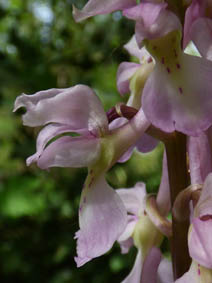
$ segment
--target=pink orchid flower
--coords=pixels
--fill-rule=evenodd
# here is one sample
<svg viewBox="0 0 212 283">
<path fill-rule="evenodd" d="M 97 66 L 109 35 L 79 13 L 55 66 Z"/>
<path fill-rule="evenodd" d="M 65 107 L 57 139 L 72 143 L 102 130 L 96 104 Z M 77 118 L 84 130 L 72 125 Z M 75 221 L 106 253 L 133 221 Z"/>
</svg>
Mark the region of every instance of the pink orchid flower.
<svg viewBox="0 0 212 283">
<path fill-rule="evenodd" d="M 52 89 L 38 92 L 33 95 L 29 95 L 23 94 L 16 99 L 14 111 L 21 107 L 26 107 L 27 111 L 23 116 L 23 124 L 33 127 L 46 125 L 40 132 L 37 139 L 37 152 L 26 160 L 28 165 L 35 161 L 42 170 L 52 167 L 88 167 L 88 175 L 81 196 L 79 214 L 79 222 L 80 230 L 76 233 L 77 243 L 77 257 L 75 258 L 78 266 L 81 266 L 90 260 L 103 254 L 109 250 L 125 228 L 127 221 L 127 213 L 122 201 L 115 191 L 108 185 L 104 178 L 106 172 L 142 134 L 148 128 L 150 124 L 141 110 L 125 125 L 117 129 L 109 130 L 107 117 L 104 111 L 100 101 L 92 89 L 84 85 L 79 85 L 65 89 Z M 81 135 L 74 137 L 66 134 L 75 132 Z"/>
<path fill-rule="evenodd" d="M 152 124 L 166 132 L 172 132 L 176 130 L 188 135 L 195 136 L 199 135 L 211 125 L 212 121 L 211 109 L 212 103 L 212 98 L 211 94 L 212 88 L 212 83 L 210 79 L 210 75 L 212 71 L 212 63 L 206 59 L 188 55 L 184 53 L 181 47 L 181 25 L 176 15 L 169 11 L 163 3 L 159 4 L 149 3 L 141 3 L 136 10 L 134 7 L 124 10 L 125 16 L 136 21 L 136 38 L 139 45 L 143 44 L 151 55 L 155 60 L 155 66 L 144 87 L 142 94 L 142 107 L 147 117 L 152 123 Z M 199 73 L 193 80 L 193 73 Z"/>
</svg>

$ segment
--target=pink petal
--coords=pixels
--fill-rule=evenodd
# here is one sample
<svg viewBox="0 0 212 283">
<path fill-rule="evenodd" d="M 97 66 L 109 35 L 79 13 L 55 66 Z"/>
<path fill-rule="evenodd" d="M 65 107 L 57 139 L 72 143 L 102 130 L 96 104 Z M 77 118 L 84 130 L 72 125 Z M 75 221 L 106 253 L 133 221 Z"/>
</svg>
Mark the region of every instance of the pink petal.
<svg viewBox="0 0 212 283">
<path fill-rule="evenodd" d="M 41 130 L 37 138 L 36 148 L 37 150 L 35 154 L 31 156 L 27 159 L 27 164 L 28 166 L 32 163 L 37 161 L 42 153 L 43 153 L 44 149 L 49 141 L 56 136 L 62 134 L 62 133 L 73 132 L 74 130 L 70 128 L 70 126 L 59 124 L 49 124 Z M 86 128 L 85 133 L 89 134 L 88 133 Z M 83 132 L 85 131 L 80 131 L 80 133 Z"/>
<path fill-rule="evenodd" d="M 179 20 L 176 15 L 169 11 L 165 9 L 167 5 L 166 3 L 161 3 L 157 4 L 153 3 L 145 2 L 134 7 L 124 10 L 123 14 L 128 18 L 132 19 L 136 21 L 136 25 L 135 29 L 136 39 L 138 46 L 141 47 L 143 39 L 152 39 L 164 36 L 165 35 L 174 30 L 181 30 L 181 25 Z"/>
<path fill-rule="evenodd" d="M 156 19 L 157 20 L 160 13 L 160 12 L 166 8 L 167 4 L 163 3 L 156 4 L 154 3 L 148 2 L 144 2 L 132 7 L 125 9 L 123 13 L 127 18 L 132 19 L 136 21 L 143 21 L 144 28 L 145 27 L 150 28 L 151 25 L 155 23 Z"/>
<path fill-rule="evenodd" d="M 124 45 L 124 48 L 128 51 L 130 55 L 137 57 L 140 61 L 141 63 L 144 60 L 148 60 L 149 56 L 150 58 L 151 56 L 148 51 L 147 51 L 145 47 L 144 47 L 140 49 L 137 43 L 135 35 L 134 35 L 128 43 Z"/>
<path fill-rule="evenodd" d="M 159 189 L 157 196 L 157 204 L 161 214 L 165 216 L 169 213 L 171 207 L 170 194 L 170 190 L 168 173 L 167 162 L 166 152 L 164 150 L 163 160 L 163 164 L 161 181 Z"/>
<path fill-rule="evenodd" d="M 102 0 L 89 0 L 82 10 L 79 10 L 73 6 L 73 16 L 76 22 L 78 22 L 93 16 L 100 14 L 107 14 L 113 12 L 117 10 L 122 10 L 131 6 L 136 5 L 136 0 L 106 0 L 108 1 Z"/>
<path fill-rule="evenodd" d="M 172 264 L 171 261 L 165 258 L 163 258 L 159 265 L 157 273 L 158 273 L 158 283 L 173 283 L 174 281 L 172 268 Z"/>
<path fill-rule="evenodd" d="M 135 262 L 133 267 L 130 273 L 121 283 L 137 283 L 141 282 L 140 279 L 141 281 L 142 264 L 142 257 L 140 249 L 137 254 Z"/>
<path fill-rule="evenodd" d="M 134 188 L 124 189 L 120 189 L 116 190 L 116 191 L 122 200 L 126 208 L 127 212 L 131 213 L 137 216 L 140 214 L 140 211 L 144 212 L 145 207 L 146 195 L 146 191 L 145 184 L 141 182 L 140 182 L 136 184 Z"/>
<path fill-rule="evenodd" d="M 191 38 L 193 42 L 194 42 L 199 51 L 202 56 L 210 60 L 212 60 L 212 19 L 206 18 L 198 18 L 200 19 L 196 20 L 192 26 L 191 32 Z"/>
<path fill-rule="evenodd" d="M 193 0 L 191 4 L 187 9 L 185 15 L 184 31 L 183 46 L 185 48 L 191 39 L 191 27 L 193 28 L 192 24 L 200 17 L 204 15 L 204 13 L 207 1 L 201 0 Z M 204 30 L 201 30 L 201 34 L 203 32 L 204 34 Z"/>
<path fill-rule="evenodd" d="M 140 64 L 132 63 L 128 62 L 124 62 L 119 65 L 119 66 L 117 74 L 117 86 L 118 90 L 120 93 L 122 95 L 130 92 L 129 86 L 130 80 L 133 75 L 140 66 Z"/>
<path fill-rule="evenodd" d="M 127 216 L 125 208 L 121 200 L 114 190 L 108 185 L 103 177 L 101 177 L 89 187 L 88 185 L 83 191 L 81 198 L 79 216 L 79 220 L 80 230 L 76 233 L 77 243 L 77 257 L 75 258 L 78 268 L 93 258 L 94 258 L 102 255 L 112 248 L 114 243 L 125 229 L 127 222 Z"/>
<path fill-rule="evenodd" d="M 147 134 L 144 133 L 143 135 L 142 133 L 140 138 L 138 138 L 137 142 L 128 148 L 128 149 L 122 156 L 118 161 L 118 162 L 123 163 L 130 159 L 131 156 L 135 147 L 136 147 L 137 150 L 143 153 L 146 153 L 151 151 L 157 146 L 158 142 L 158 141 Z M 125 118 L 121 117 L 114 120 L 109 124 L 109 128 L 110 130 L 118 128 L 127 123 L 128 123 L 128 120 Z"/>
<path fill-rule="evenodd" d="M 195 216 L 201 217 L 207 215 L 212 215 L 212 197 L 211 193 L 212 187 L 212 173 L 210 173 L 205 180 L 201 194 L 197 204 L 195 208 Z"/>
<path fill-rule="evenodd" d="M 137 141 L 136 145 L 136 149 L 141 152 L 144 153 L 146 153 L 152 151 L 158 144 L 158 140 L 156 140 L 156 139 L 152 137 L 147 134 L 145 134 Z"/>
<path fill-rule="evenodd" d="M 122 163 L 123 163 L 129 160 L 133 153 L 134 147 L 134 145 L 132 146 L 121 156 L 117 162 Z"/>
<path fill-rule="evenodd" d="M 135 226 L 138 220 L 138 217 L 133 215 L 127 215 L 128 222 L 126 227 L 122 234 L 121 235 L 118 240 L 118 242 L 122 242 L 128 240 L 131 236 L 132 238 L 133 231 L 134 233 Z"/>
<path fill-rule="evenodd" d="M 149 119 L 148 121 L 142 109 L 139 109 L 139 110 L 133 118 L 129 120 L 129 122 L 118 128 L 110 131 L 110 135 L 109 138 L 112 143 L 114 147 L 114 152 L 113 163 L 120 159 L 121 156 L 142 136 L 146 130 L 150 125 Z"/>
<path fill-rule="evenodd" d="M 133 240 L 132 236 L 135 228 L 135 226 L 138 220 L 138 217 L 133 215 L 127 215 L 128 222 L 126 227 L 122 234 L 120 236 L 118 240 L 118 242 L 120 246 L 121 250 L 121 253 L 124 254 L 128 253 L 129 249 L 133 246 Z"/>
<path fill-rule="evenodd" d="M 127 240 L 123 241 L 119 241 L 120 249 L 121 247 L 121 252 L 122 254 L 126 254 L 130 251 L 129 250 L 133 245 L 133 238 L 128 238 Z"/>
<path fill-rule="evenodd" d="M 69 125 L 73 129 L 82 129 L 87 128 L 91 131 L 101 128 L 107 129 L 107 118 L 100 101 L 91 88 L 84 85 L 78 85 L 65 89 L 53 89 L 51 90 L 38 92 L 33 95 L 28 95 L 24 94 L 18 97 L 15 102 L 15 107 L 14 111 L 21 107 L 26 107 L 27 111 L 23 116 L 23 121 L 24 125 L 33 126 L 31 127 L 43 125 L 51 122 Z"/>
<path fill-rule="evenodd" d="M 119 117 L 121 118 L 118 118 L 112 121 L 109 125 L 109 129 L 110 131 L 114 129 L 116 129 L 127 123 L 128 123 L 128 119 L 123 117 Z"/>
<path fill-rule="evenodd" d="M 212 269 L 212 243 L 211 239 L 212 229 L 212 221 L 211 219 L 203 221 L 198 218 L 193 218 L 192 223 L 193 224 L 190 232 L 189 237 L 188 243 L 190 256 L 197 262 L 201 265 L 208 268 Z"/>
<path fill-rule="evenodd" d="M 144 283 L 150 282 L 153 283 L 157 283 L 157 273 L 158 267 L 160 263 L 161 259 L 161 254 L 160 249 L 156 248 L 158 247 L 153 247 L 148 254 L 145 259 L 143 263 L 142 275 L 141 276 L 141 281 L 136 281 L 139 283 L 139 282 Z M 170 281 L 169 283 L 171 283 Z"/>
<path fill-rule="evenodd" d="M 212 62 L 198 57 L 182 54 L 179 59 L 179 70 L 176 65 L 176 70 L 169 70 L 169 73 L 163 64 L 157 63 L 144 88 L 142 98 L 143 109 L 147 117 L 152 123 L 152 124 L 166 132 L 172 132 L 176 130 L 192 136 L 199 135 L 211 125 L 212 121 L 211 109 L 212 105 L 212 98 L 211 94 L 212 86 L 212 80 L 209 78 L 212 71 Z M 193 79 L 193 75 L 194 73 L 199 75 Z"/>
<path fill-rule="evenodd" d="M 119 117 L 121 118 L 118 118 L 112 121 L 109 125 L 109 130 L 111 130 L 119 128 L 125 124 L 129 123 L 127 122 L 129 121 L 125 118 L 123 117 Z M 127 161 L 131 156 L 133 152 L 133 150 L 135 146 L 136 145 L 131 145 L 133 146 L 130 146 L 126 152 L 120 157 L 118 161 L 119 163 L 123 163 Z"/>
<path fill-rule="evenodd" d="M 138 141 L 127 150 L 118 161 L 118 162 L 123 163 L 129 160 L 133 153 L 134 148 L 136 148 L 139 152 L 143 153 L 147 153 L 151 151 L 157 146 L 158 142 L 158 141 L 147 134 L 144 133 Z"/>
<path fill-rule="evenodd" d="M 50 89 L 42 91 L 37 92 L 35 95 L 30 95 L 22 94 L 22 95 L 17 97 L 15 103 L 14 108 L 14 112 L 21 107 L 24 107 L 29 108 L 34 106 L 32 105 L 36 105 L 40 100 L 51 98 L 65 91 L 67 91 L 72 88 L 62 89 L 56 89 L 52 88 L 54 89 Z"/>
<path fill-rule="evenodd" d="M 206 134 L 202 133 L 199 137 L 189 137 L 188 144 L 189 163 L 191 182 L 191 184 L 200 184 L 204 183 L 205 179 L 210 172 L 212 172 L 212 163 L 210 151 L 210 146 L 208 138 Z"/>
<path fill-rule="evenodd" d="M 146 258 L 143 261 L 142 257 L 141 252 L 139 249 L 133 268 L 130 273 L 125 280 L 121 282 L 124 283 L 157 283 L 157 271 L 161 258 L 161 253 L 159 249 L 155 247 L 153 247 L 150 251 Z"/>
<path fill-rule="evenodd" d="M 75 137 L 65 136 L 58 139 L 47 146 L 40 157 L 37 162 L 38 166 L 42 169 L 45 169 L 51 167 L 87 167 L 91 165 L 99 158 L 100 150 L 100 146 L 99 139 L 89 136 Z"/>
</svg>

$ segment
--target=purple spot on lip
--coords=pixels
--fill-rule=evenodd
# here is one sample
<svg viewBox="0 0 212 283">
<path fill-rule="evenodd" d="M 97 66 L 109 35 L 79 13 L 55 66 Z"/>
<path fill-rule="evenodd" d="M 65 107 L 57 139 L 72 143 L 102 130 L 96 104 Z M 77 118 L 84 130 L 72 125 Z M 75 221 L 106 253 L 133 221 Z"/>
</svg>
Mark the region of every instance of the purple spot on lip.
<svg viewBox="0 0 212 283">
<path fill-rule="evenodd" d="M 179 70 L 180 68 L 181 67 L 179 63 L 176 64 L 176 65 Z"/>
<path fill-rule="evenodd" d="M 170 73 L 171 72 L 170 68 L 167 67 L 167 72 Z"/>
<path fill-rule="evenodd" d="M 166 58 L 162 57 L 161 62 L 163 64 L 165 64 L 165 59 Z"/>
<path fill-rule="evenodd" d="M 153 61 L 152 58 L 153 57 L 149 57 L 147 61 L 149 63 L 151 63 Z"/>
<path fill-rule="evenodd" d="M 179 86 L 179 91 L 182 95 L 183 91 L 181 87 L 180 88 Z"/>
<path fill-rule="evenodd" d="M 174 48 L 174 54 L 176 58 L 178 55 L 175 49 Z"/>
<path fill-rule="evenodd" d="M 198 275 L 200 276 L 201 273 L 199 267 L 198 270 Z"/>
</svg>

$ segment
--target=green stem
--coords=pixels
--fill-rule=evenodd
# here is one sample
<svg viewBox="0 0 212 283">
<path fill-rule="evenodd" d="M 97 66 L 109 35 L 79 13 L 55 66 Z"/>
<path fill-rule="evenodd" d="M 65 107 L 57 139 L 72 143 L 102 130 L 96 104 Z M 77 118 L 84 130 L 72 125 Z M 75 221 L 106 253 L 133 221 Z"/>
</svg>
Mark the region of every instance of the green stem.
<svg viewBox="0 0 212 283">
<path fill-rule="evenodd" d="M 165 141 L 165 145 L 167 156 L 168 167 L 170 188 L 171 199 L 171 203 L 172 207 L 177 196 L 180 192 L 188 186 L 189 179 L 188 174 L 187 166 L 186 149 L 186 136 L 176 131 L 169 139 Z M 175 280 L 183 275 L 189 268 L 191 261 L 189 256 L 187 240 L 188 234 L 189 223 L 189 219 L 182 221 L 178 221 L 173 215 L 172 222 L 172 226 L 173 236 L 171 240 L 171 249 L 173 266 L 174 278 Z"/>
</svg>

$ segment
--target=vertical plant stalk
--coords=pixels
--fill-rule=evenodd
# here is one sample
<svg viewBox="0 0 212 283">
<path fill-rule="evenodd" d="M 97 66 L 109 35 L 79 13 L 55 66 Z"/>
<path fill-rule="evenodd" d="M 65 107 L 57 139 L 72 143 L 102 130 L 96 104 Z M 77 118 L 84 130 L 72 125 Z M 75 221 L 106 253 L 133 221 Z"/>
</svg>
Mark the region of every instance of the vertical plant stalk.
<svg viewBox="0 0 212 283">
<path fill-rule="evenodd" d="M 167 155 L 168 168 L 170 188 L 171 202 L 172 208 L 176 198 L 179 193 L 189 185 L 189 177 L 187 167 L 186 141 L 186 136 L 183 134 L 178 132 L 174 132 L 169 138 L 164 141 Z M 189 268 L 191 261 L 188 250 L 188 237 L 189 219 L 182 221 L 178 221 L 172 214 L 172 227 L 173 235 L 171 239 L 171 248 L 173 267 L 174 278 L 175 280 L 183 275 Z"/>
</svg>

